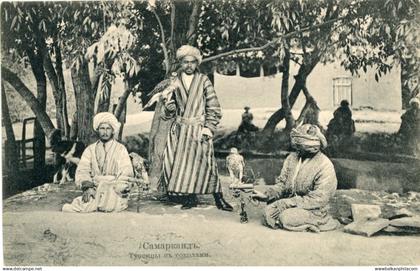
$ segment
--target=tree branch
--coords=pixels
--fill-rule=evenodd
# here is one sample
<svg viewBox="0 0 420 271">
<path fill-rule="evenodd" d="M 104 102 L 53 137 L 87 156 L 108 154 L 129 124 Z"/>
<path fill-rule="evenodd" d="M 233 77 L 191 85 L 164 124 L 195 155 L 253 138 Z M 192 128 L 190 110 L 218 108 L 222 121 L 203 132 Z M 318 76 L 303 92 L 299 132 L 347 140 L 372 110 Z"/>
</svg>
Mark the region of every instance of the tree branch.
<svg viewBox="0 0 420 271">
<path fill-rule="evenodd" d="M 195 31 L 197 23 L 198 17 L 198 13 L 200 6 L 200 0 L 194 0 L 193 8 L 189 19 L 189 28 L 187 33 L 186 38 L 188 44 L 192 44 L 195 37 Z"/>
<path fill-rule="evenodd" d="M 171 7 L 171 25 L 170 42 L 171 46 L 172 54 L 174 54 L 176 49 L 175 46 L 174 39 L 175 39 L 174 35 L 175 29 L 175 20 L 176 10 L 176 6 L 173 0 L 170 1 Z"/>
<path fill-rule="evenodd" d="M 223 57 L 229 56 L 235 54 L 256 51 L 261 51 L 266 49 L 276 44 L 283 39 L 292 37 L 293 36 L 298 34 L 316 29 L 322 27 L 326 25 L 331 24 L 344 19 L 348 18 L 348 16 L 338 18 L 334 19 L 315 25 L 314 25 L 307 27 L 285 34 L 282 35 L 278 38 L 269 42 L 262 46 L 239 49 L 234 50 L 226 52 L 213 56 L 203 59 L 202 63 L 203 63 L 216 60 Z"/>
<path fill-rule="evenodd" d="M 161 45 L 162 49 L 163 49 L 164 56 L 164 60 L 166 72 L 167 75 L 170 71 L 170 61 L 167 47 L 166 46 L 166 40 L 163 26 L 161 21 L 154 7 L 152 10 L 152 11 L 158 22 L 161 34 L 161 40 L 162 38 Z"/>
<path fill-rule="evenodd" d="M 297 64 L 301 66 L 303 64 L 299 62 L 294 58 L 292 57 L 289 59 L 291 60 Z"/>
<path fill-rule="evenodd" d="M 17 75 L 5 67 L 1 66 L 1 72 L 2 78 L 10 84 L 22 97 L 30 107 L 34 113 L 42 128 L 45 134 L 48 136 L 55 130 L 55 128 L 51 120 L 36 97 L 34 95 L 28 88 L 20 79 Z"/>
</svg>

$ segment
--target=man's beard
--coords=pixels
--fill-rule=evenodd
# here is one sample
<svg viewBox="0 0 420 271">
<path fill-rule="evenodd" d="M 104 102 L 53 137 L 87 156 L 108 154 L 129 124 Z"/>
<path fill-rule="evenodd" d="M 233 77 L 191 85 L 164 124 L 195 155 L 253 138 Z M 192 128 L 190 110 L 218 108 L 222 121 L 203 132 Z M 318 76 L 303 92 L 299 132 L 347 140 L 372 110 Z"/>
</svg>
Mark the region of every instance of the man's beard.
<svg viewBox="0 0 420 271">
<path fill-rule="evenodd" d="M 110 141 L 111 139 L 112 141 L 113 135 L 111 135 L 111 136 L 106 138 L 100 137 L 100 141 L 103 143 L 106 143 Z"/>
<path fill-rule="evenodd" d="M 194 70 L 192 69 L 188 69 L 184 70 L 184 73 L 188 75 L 190 75 L 194 74 Z"/>
</svg>

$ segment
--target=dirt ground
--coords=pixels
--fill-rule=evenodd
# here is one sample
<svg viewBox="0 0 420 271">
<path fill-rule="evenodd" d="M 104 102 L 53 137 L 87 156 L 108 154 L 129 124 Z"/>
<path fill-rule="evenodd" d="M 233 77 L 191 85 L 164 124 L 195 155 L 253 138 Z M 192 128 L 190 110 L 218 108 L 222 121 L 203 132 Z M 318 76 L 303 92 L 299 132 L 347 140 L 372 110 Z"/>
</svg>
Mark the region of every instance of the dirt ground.
<svg viewBox="0 0 420 271">
<path fill-rule="evenodd" d="M 200 198 L 201 203 L 198 208 L 185 211 L 180 210 L 180 205 L 164 203 L 150 198 L 142 200 L 137 207 L 136 200 L 131 201 L 128 210 L 121 213 L 68 214 L 60 212 L 61 205 L 80 194 L 71 183 L 62 187 L 51 185 L 48 191 L 31 190 L 5 200 L 3 204 L 3 223 L 4 261 L 6 265 L 28 265 L 57 266 L 80 265 L 122 265 L 126 266 L 149 265 L 168 265 L 172 266 L 189 265 L 233 265 L 242 266 L 247 265 L 314 266 L 323 265 L 333 266 L 382 265 L 420 265 L 420 236 L 395 236 L 379 234 L 369 238 L 344 233 L 342 229 L 333 232 L 319 233 L 299 233 L 280 230 L 272 230 L 261 225 L 262 211 L 263 205 L 255 206 L 250 203 L 247 204 L 249 223 L 243 225 L 239 221 L 238 202 L 226 188 L 224 192 L 229 201 L 235 204 L 235 211 L 231 213 L 221 211 L 214 207 L 212 197 L 206 196 Z M 222 175 L 222 182 L 225 188 L 229 179 Z M 138 206 L 140 211 L 136 212 Z"/>
</svg>

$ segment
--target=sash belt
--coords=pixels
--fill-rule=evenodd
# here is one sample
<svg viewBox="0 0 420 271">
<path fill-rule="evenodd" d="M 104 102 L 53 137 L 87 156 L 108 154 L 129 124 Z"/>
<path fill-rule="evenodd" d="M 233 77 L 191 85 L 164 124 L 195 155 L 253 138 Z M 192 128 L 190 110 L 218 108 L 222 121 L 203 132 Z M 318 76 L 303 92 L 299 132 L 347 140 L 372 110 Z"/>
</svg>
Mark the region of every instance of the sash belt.
<svg viewBox="0 0 420 271">
<path fill-rule="evenodd" d="M 204 124 L 204 120 L 202 116 L 200 116 L 192 118 L 187 118 L 179 116 L 176 117 L 176 122 L 180 124 L 191 125 L 197 125 L 201 124 L 202 125 Z"/>
</svg>

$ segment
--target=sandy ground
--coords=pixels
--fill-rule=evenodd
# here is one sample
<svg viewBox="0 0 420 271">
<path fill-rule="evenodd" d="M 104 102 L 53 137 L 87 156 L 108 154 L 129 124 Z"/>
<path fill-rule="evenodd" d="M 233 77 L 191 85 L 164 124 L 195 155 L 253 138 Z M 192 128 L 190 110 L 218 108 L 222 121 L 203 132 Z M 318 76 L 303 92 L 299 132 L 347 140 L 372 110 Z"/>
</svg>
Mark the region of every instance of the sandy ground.
<svg viewBox="0 0 420 271">
<path fill-rule="evenodd" d="M 246 205 L 250 222 L 246 224 L 239 223 L 238 204 L 237 200 L 232 198 L 229 191 L 225 189 L 225 195 L 236 207 L 234 213 L 222 212 L 214 207 L 212 197 L 200 197 L 200 208 L 184 211 L 179 206 L 148 199 L 140 202 L 140 213 L 136 212 L 136 201 L 131 202 L 128 211 L 112 214 L 99 213 L 87 214 L 69 214 L 58 211 L 64 202 L 68 202 L 80 193 L 70 184 L 60 188 L 53 186 L 51 192 L 28 192 L 10 198 L 4 201 L 3 220 L 4 260 L 7 265 L 154 265 L 339 265 L 420 265 L 420 236 L 393 236 L 380 234 L 369 238 L 345 233 L 340 229 L 336 231 L 317 234 L 311 233 L 298 233 L 281 230 L 272 230 L 261 225 L 261 210 L 263 206 Z M 227 176 L 222 176 L 222 184 L 226 187 L 228 180 Z"/>
</svg>

